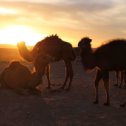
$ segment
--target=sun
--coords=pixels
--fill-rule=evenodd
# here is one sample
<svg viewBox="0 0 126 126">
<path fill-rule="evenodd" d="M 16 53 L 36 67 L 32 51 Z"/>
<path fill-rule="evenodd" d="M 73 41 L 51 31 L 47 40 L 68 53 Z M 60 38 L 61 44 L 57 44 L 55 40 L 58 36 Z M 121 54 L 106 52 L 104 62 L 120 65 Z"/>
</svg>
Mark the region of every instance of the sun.
<svg viewBox="0 0 126 126">
<path fill-rule="evenodd" d="M 22 41 L 26 42 L 27 45 L 32 46 L 38 41 L 44 38 L 46 36 L 43 34 L 41 34 L 34 30 L 33 28 L 25 26 L 13 25 L 12 26 L 8 26 L 8 27 L 1 29 L 0 30 L 0 44 L 11 44 L 15 45 L 19 42 Z"/>
</svg>

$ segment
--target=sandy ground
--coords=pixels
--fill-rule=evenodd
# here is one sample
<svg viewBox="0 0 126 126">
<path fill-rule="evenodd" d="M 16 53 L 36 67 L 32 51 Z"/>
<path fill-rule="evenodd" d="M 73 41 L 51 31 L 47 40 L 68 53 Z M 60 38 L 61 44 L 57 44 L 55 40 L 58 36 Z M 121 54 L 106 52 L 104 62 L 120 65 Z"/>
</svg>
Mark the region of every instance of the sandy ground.
<svg viewBox="0 0 126 126">
<path fill-rule="evenodd" d="M 93 83 L 95 76 L 95 72 L 89 73 L 84 72 L 83 68 L 80 63 L 75 62 L 73 63 L 74 73 L 75 73 L 70 93 L 65 91 L 59 92 L 51 92 L 46 90 L 47 82 L 45 75 L 43 78 L 43 83 L 42 92 L 41 96 L 30 95 L 30 96 L 19 95 L 11 91 L 1 89 L 0 94 L 0 126 L 122 126 L 126 125 L 126 108 L 121 108 L 118 106 L 126 100 L 126 90 L 117 88 L 113 86 L 115 82 L 115 78 L 114 73 L 110 73 L 110 90 L 111 102 L 111 106 L 107 107 L 102 104 L 105 102 L 105 93 L 102 82 L 99 91 L 100 98 L 100 102 L 97 106 L 93 104 L 94 96 L 94 87 Z M 51 74 L 51 80 L 53 84 L 60 85 L 63 83 L 64 77 L 64 66 L 63 62 L 59 62 L 52 65 Z M 1 71 L 5 67 L 7 63 L 5 62 L 0 65 Z"/>
</svg>

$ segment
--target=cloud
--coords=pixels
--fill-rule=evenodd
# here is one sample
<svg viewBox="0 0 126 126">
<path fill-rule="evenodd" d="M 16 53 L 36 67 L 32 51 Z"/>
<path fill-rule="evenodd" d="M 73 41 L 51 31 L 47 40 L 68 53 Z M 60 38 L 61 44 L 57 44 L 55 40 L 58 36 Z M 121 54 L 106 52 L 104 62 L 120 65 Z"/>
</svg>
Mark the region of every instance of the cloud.
<svg viewBox="0 0 126 126">
<path fill-rule="evenodd" d="M 21 1 L 13 0 L 9 1 L 5 0 L 4 1 L 0 1 L 0 7 L 2 7 L 19 10 L 17 11 L 19 12 L 13 15 L 12 14 L 0 15 L 0 19 L 8 23 L 7 19 L 9 16 L 9 21 L 12 22 L 17 22 L 38 27 L 42 27 L 44 30 L 49 29 L 51 33 L 55 31 L 64 32 L 60 34 L 68 34 L 72 39 L 72 35 L 77 39 L 83 35 L 87 35 L 96 36 L 96 38 L 100 38 L 99 40 L 110 38 L 115 36 L 119 37 L 122 36 L 123 38 L 126 32 L 126 10 L 125 12 L 126 5 L 126 1 L 124 0 L 118 1 L 120 0 L 66 0 L 52 0 L 49 2 L 44 2 L 44 0 L 27 0 Z"/>
</svg>

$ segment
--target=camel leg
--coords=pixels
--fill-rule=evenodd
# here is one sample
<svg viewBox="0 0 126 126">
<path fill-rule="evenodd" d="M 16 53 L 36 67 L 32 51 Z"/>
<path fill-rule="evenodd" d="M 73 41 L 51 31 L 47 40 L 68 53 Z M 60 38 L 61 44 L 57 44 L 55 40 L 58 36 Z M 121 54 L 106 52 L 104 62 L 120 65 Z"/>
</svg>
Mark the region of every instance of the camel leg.
<svg viewBox="0 0 126 126">
<path fill-rule="evenodd" d="M 47 78 L 48 84 L 47 89 L 50 89 L 51 88 L 50 75 L 50 65 L 47 65 L 46 69 L 45 67 L 45 71 Z"/>
<path fill-rule="evenodd" d="M 69 75 L 70 79 L 68 87 L 66 90 L 69 91 L 71 87 L 71 85 L 73 78 L 73 72 L 72 63 L 70 61 L 69 65 L 68 69 L 69 67 L 68 71 L 69 69 Z"/>
<path fill-rule="evenodd" d="M 124 75 L 124 79 L 125 83 L 124 86 L 126 89 L 126 70 L 123 74 Z M 125 101 L 124 103 L 120 104 L 120 107 L 125 107 L 126 103 Z"/>
<path fill-rule="evenodd" d="M 33 80 L 29 81 L 33 84 L 34 82 L 36 86 L 37 85 L 41 84 L 42 80 L 42 76 L 44 75 L 46 67 L 47 67 L 47 64 L 42 62 L 44 60 L 41 61 L 40 57 L 38 56 L 34 62 L 35 70 L 36 70 Z M 32 81 L 33 81 L 33 82 L 32 83 Z"/>
<path fill-rule="evenodd" d="M 123 83 L 124 77 L 125 75 L 123 74 L 125 74 L 122 70 L 121 72 L 121 78 L 119 88 L 121 88 Z"/>
<path fill-rule="evenodd" d="M 114 84 L 114 86 L 118 86 L 119 84 L 119 71 L 116 71 L 116 84 Z"/>
<path fill-rule="evenodd" d="M 110 101 L 109 92 L 109 72 L 108 71 L 104 71 L 103 74 L 103 80 L 106 93 L 106 97 L 107 101 L 103 104 L 106 105 L 108 105 L 106 106 L 110 105 Z"/>
<path fill-rule="evenodd" d="M 98 104 L 99 100 L 98 93 L 98 89 L 99 83 L 102 78 L 102 71 L 98 70 L 96 75 L 95 84 L 95 101 L 92 103 L 97 104 Z"/>
<path fill-rule="evenodd" d="M 125 72 L 124 70 L 123 75 L 124 87 L 126 90 L 126 70 Z"/>
<path fill-rule="evenodd" d="M 123 74 L 124 80 L 125 82 L 124 86 L 126 89 L 126 70 Z M 124 103 L 120 104 L 120 107 L 125 107 L 126 103 L 125 101 Z"/>
<path fill-rule="evenodd" d="M 61 88 L 59 89 L 64 89 L 66 85 L 67 81 L 69 77 L 69 64 L 66 62 L 65 61 L 66 69 L 65 74 L 66 72 L 65 80 Z"/>
</svg>

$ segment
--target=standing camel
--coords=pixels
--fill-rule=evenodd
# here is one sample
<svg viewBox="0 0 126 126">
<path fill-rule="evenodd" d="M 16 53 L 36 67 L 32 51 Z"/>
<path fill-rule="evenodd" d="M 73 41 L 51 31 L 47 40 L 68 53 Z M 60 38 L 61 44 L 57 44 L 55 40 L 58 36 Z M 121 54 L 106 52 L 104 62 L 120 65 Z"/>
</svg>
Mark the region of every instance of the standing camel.
<svg viewBox="0 0 126 126">
<path fill-rule="evenodd" d="M 70 90 L 71 85 L 73 77 L 72 61 L 75 59 L 75 55 L 71 44 L 67 42 L 66 42 L 61 39 L 56 35 L 52 35 L 40 41 L 35 45 L 31 51 L 28 50 L 25 44 L 26 43 L 19 43 L 18 46 L 19 52 L 22 57 L 26 60 L 32 62 L 34 62 L 33 63 L 35 67 L 36 72 L 38 73 L 38 77 L 41 83 L 42 74 L 45 70 L 46 69 L 47 69 L 48 87 L 50 90 L 50 86 L 49 71 L 49 63 L 54 62 L 61 60 L 64 60 L 66 67 L 66 77 L 64 83 L 61 88 L 64 89 L 69 78 L 69 84 L 66 90 Z"/>
<path fill-rule="evenodd" d="M 107 99 L 104 105 L 110 105 L 109 88 L 109 71 L 121 71 L 126 70 L 126 58 L 125 53 L 126 55 L 126 40 L 122 39 L 113 40 L 108 43 L 103 45 L 99 47 L 94 51 L 92 50 L 91 45 L 91 39 L 87 37 L 83 38 L 82 38 L 78 44 L 81 50 L 81 55 L 82 63 L 85 69 L 90 69 L 97 68 L 97 72 L 95 82 L 95 87 L 96 95 L 94 103 L 97 104 L 99 101 L 98 95 L 98 91 L 99 81 L 102 80 L 103 80 L 106 93 L 106 99 Z"/>
<path fill-rule="evenodd" d="M 17 61 L 12 61 L 14 62 L 10 63 L 10 65 L 4 69 L 0 76 L 0 83 L 2 88 L 6 88 L 11 89 L 19 93 L 20 93 L 26 89 L 30 91 L 31 92 L 37 92 L 35 93 L 39 92 L 40 93 L 36 88 L 39 83 L 38 84 L 36 73 L 31 73 L 29 69 L 25 66 L 21 64 L 21 63 Z"/>
</svg>

